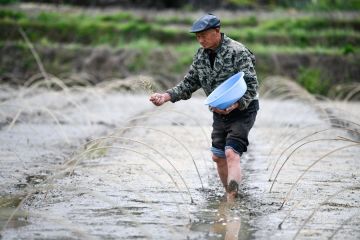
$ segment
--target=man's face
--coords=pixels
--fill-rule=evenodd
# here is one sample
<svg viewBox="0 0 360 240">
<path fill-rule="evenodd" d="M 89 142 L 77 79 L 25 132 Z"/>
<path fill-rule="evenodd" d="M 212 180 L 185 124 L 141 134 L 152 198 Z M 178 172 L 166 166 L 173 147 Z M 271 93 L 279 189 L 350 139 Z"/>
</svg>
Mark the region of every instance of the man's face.
<svg viewBox="0 0 360 240">
<path fill-rule="evenodd" d="M 219 39 L 220 29 L 218 28 L 214 29 L 210 29 L 200 32 L 196 33 L 196 36 L 197 40 L 203 48 L 208 49 L 215 49 L 219 43 Z"/>
</svg>

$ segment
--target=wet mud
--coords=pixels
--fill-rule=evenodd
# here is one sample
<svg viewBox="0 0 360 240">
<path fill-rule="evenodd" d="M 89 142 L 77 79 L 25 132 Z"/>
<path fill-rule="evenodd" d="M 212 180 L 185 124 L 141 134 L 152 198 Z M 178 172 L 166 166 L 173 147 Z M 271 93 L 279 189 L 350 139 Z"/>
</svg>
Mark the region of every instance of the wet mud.
<svg viewBox="0 0 360 240">
<path fill-rule="evenodd" d="M 271 99 L 260 99 L 260 110 L 255 125 L 250 134 L 251 145 L 241 160 L 244 179 L 240 186 L 240 196 L 234 203 L 227 203 L 210 153 L 211 114 L 203 104 L 204 97 L 196 96 L 189 100 L 157 108 L 151 105 L 146 94 L 133 95 L 94 87 L 61 91 L 15 89 L 2 87 L 1 110 L 0 151 L 2 162 L 0 173 L 0 228 L 2 239 L 296 239 L 356 239 L 360 237 L 359 224 L 360 202 L 359 163 L 360 150 L 355 138 L 347 129 L 332 126 L 318 107 L 340 109 L 338 116 L 359 124 L 359 103 L 322 102 L 317 105 L 294 99 L 281 100 Z M 358 130 L 349 126 L 353 135 Z"/>
</svg>

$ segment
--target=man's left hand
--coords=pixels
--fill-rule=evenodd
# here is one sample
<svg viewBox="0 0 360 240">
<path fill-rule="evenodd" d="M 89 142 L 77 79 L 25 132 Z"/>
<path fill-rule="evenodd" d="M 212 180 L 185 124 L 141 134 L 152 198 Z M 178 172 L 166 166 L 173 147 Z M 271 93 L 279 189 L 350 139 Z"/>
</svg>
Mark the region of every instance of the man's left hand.
<svg viewBox="0 0 360 240">
<path fill-rule="evenodd" d="M 213 108 L 212 106 L 211 111 L 215 112 L 219 114 L 226 115 L 228 114 L 235 109 L 239 107 L 239 103 L 237 102 L 233 104 L 229 107 L 224 110 L 216 108 Z"/>
</svg>

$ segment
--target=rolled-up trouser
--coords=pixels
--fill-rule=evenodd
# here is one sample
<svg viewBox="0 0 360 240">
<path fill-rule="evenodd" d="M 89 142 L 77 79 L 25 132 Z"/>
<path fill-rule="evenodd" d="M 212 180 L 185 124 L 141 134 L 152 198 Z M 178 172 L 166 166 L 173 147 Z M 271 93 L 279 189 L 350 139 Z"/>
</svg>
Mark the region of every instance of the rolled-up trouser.
<svg viewBox="0 0 360 240">
<path fill-rule="evenodd" d="M 234 110 L 227 115 L 222 115 L 217 113 L 213 113 L 213 130 L 211 135 L 212 139 L 212 146 L 211 150 L 214 155 L 218 157 L 225 158 L 225 149 L 231 148 L 232 149 L 241 156 L 243 152 L 247 152 L 247 146 L 249 145 L 248 136 L 250 130 L 253 126 L 256 118 L 257 112 L 259 109 L 259 104 L 258 100 L 253 100 L 249 105 L 247 109 L 241 111 L 237 109 Z"/>
</svg>

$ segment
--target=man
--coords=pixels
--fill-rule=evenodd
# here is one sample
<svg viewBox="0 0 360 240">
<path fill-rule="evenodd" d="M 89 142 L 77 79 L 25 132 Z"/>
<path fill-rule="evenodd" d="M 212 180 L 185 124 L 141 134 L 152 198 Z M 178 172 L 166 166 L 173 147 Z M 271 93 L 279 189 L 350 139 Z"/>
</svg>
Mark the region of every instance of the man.
<svg viewBox="0 0 360 240">
<path fill-rule="evenodd" d="M 247 151 L 248 141 L 248 134 L 254 123 L 259 106 L 258 99 L 258 83 L 255 70 L 255 58 L 251 51 L 242 44 L 233 40 L 220 32 L 220 21 L 215 15 L 207 14 L 194 22 L 190 32 L 195 33 L 197 40 L 201 45 L 194 57 L 188 73 L 178 85 L 168 90 L 164 93 L 155 93 L 150 96 L 150 101 L 159 106 L 168 101 L 175 102 L 181 100 L 186 100 L 190 98 L 193 92 L 202 87 L 207 96 L 220 84 L 233 75 L 241 71 L 244 71 L 244 79 L 247 85 L 247 90 L 241 99 L 226 109 L 209 108 L 213 113 L 212 149 L 212 159 L 216 162 L 218 173 L 227 194 L 228 201 L 236 198 L 241 178 L 240 157 L 242 153 Z"/>
</svg>

